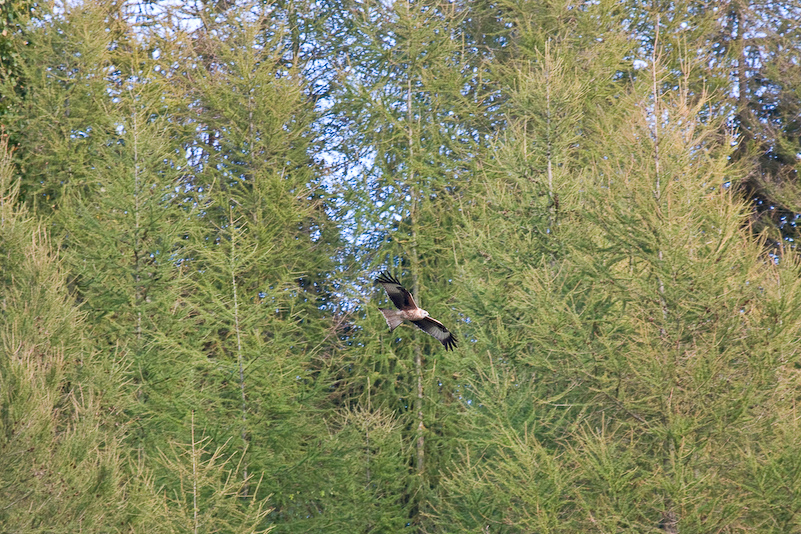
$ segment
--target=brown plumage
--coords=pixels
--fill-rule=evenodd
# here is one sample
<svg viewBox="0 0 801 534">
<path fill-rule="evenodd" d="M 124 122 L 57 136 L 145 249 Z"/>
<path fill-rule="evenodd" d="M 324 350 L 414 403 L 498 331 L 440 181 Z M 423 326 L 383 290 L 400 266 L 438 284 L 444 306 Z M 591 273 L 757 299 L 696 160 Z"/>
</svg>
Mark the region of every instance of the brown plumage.
<svg viewBox="0 0 801 534">
<path fill-rule="evenodd" d="M 447 351 L 456 347 L 457 339 L 442 323 L 430 317 L 427 311 L 422 309 L 417 306 L 410 292 L 403 287 L 397 279 L 385 271 L 375 281 L 383 286 L 389 298 L 398 309 L 378 308 L 383 314 L 391 332 L 405 320 L 407 320 L 442 343 Z"/>
</svg>

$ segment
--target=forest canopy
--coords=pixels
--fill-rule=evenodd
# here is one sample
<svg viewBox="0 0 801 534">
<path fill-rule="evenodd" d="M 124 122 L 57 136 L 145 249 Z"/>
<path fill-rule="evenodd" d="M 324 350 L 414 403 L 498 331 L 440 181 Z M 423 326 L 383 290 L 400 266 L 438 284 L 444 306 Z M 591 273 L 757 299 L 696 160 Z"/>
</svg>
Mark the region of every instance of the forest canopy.
<svg viewBox="0 0 801 534">
<path fill-rule="evenodd" d="M 566 2 L 196 1 L 178 2 L 103 0 L 65 3 L 0 2 L 0 530 L 11 532 L 483 532 L 801 532 L 801 268 L 796 247 L 801 199 L 801 8 L 794 2 Z M 392 305 L 375 279 L 382 270 L 401 280 L 418 303 L 460 340 L 453 351 L 408 324 L 390 332 L 378 307 Z"/>
</svg>

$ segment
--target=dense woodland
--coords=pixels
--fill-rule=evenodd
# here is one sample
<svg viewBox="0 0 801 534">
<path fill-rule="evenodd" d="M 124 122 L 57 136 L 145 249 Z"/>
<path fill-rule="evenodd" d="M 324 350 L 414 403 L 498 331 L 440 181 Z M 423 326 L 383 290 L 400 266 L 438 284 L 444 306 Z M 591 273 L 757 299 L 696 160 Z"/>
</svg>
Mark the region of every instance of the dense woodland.
<svg viewBox="0 0 801 534">
<path fill-rule="evenodd" d="M 622 0 L 436 2 L 361 0 L 137 2 L 102 0 L 56 4 L 24 0 L 0 2 L 0 404 L 0 532 L 547 533 L 801 533 L 801 276 L 795 220 L 801 211 L 801 7 L 794 1 L 651 2 Z M 408 325 L 390 333 L 377 307 L 389 301 L 373 280 L 383 269 L 397 275 L 428 311 L 460 338 L 455 352 Z"/>
</svg>

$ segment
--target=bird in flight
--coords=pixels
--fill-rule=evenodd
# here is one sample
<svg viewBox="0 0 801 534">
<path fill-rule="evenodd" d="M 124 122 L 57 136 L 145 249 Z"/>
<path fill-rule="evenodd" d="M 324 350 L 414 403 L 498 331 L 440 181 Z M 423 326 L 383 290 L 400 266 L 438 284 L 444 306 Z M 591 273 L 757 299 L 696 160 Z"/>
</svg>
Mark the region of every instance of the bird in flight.
<svg viewBox="0 0 801 534">
<path fill-rule="evenodd" d="M 417 306 L 410 292 L 403 287 L 397 279 L 385 271 L 375 280 L 382 285 L 391 301 L 399 309 L 378 308 L 383 314 L 391 332 L 405 320 L 410 321 L 416 326 L 442 343 L 447 351 L 456 347 L 457 339 L 442 323 L 430 317 L 428 312 Z"/>
</svg>

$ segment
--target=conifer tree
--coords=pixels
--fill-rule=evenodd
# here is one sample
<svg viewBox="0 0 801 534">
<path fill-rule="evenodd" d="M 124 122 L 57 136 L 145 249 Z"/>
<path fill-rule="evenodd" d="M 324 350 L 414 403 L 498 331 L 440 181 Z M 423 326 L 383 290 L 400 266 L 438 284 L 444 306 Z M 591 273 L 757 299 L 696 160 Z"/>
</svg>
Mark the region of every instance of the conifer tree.
<svg viewBox="0 0 801 534">
<path fill-rule="evenodd" d="M 26 97 L 14 103 L 8 133 L 22 140 L 17 151 L 23 194 L 39 216 L 49 216 L 58 238 L 66 237 L 62 244 L 72 274 L 71 281 L 97 330 L 97 342 L 113 347 L 121 343 L 139 353 L 145 348 L 147 333 L 158 310 L 169 309 L 168 297 L 173 260 L 180 255 L 181 225 L 187 219 L 180 190 L 186 187 L 187 172 L 175 123 L 169 117 L 174 96 L 157 62 L 148 57 L 149 51 L 136 42 L 132 29 L 127 31 L 113 2 L 91 6 L 76 6 L 39 27 L 30 47 L 20 43 L 19 53 L 25 60 Z M 89 37 L 82 40 L 71 37 L 82 32 Z"/>
<path fill-rule="evenodd" d="M 243 491 L 261 500 L 269 495 L 276 531 L 314 530 L 338 521 L 336 511 L 344 491 L 339 487 L 348 476 L 339 457 L 349 446 L 349 439 L 337 437 L 338 421 L 328 421 L 329 367 L 337 365 L 339 336 L 329 284 L 337 242 L 326 213 L 328 196 L 312 157 L 315 145 L 311 125 L 315 115 L 300 69 L 286 62 L 286 44 L 292 33 L 279 15 L 255 4 L 248 9 L 231 9 L 224 20 L 207 20 L 206 32 L 195 37 L 203 44 L 195 61 L 199 67 L 191 74 L 192 110 L 199 137 L 190 148 L 197 170 L 193 193 L 200 223 L 188 233 L 183 276 L 190 289 L 182 302 L 192 334 L 185 339 L 169 340 L 191 365 L 193 389 L 181 401 L 196 408 L 197 424 L 208 431 L 209 445 L 240 456 L 239 476 L 251 481 Z M 225 36 L 218 42 L 211 41 L 211 34 Z"/>
<path fill-rule="evenodd" d="M 533 369 L 518 364 L 533 348 L 542 314 L 548 314 L 554 322 L 567 321 L 559 301 L 566 294 L 531 288 L 530 280 L 540 272 L 559 273 L 571 264 L 571 250 L 588 230 L 581 222 L 589 190 L 586 168 L 609 134 L 598 122 L 621 89 L 617 80 L 628 67 L 619 61 L 628 47 L 609 6 L 603 4 L 581 13 L 544 9 L 511 8 L 504 14 L 510 26 L 518 29 L 502 64 L 493 65 L 503 93 L 503 129 L 493 139 L 489 150 L 475 161 L 475 175 L 461 202 L 461 219 L 456 228 L 459 281 L 456 299 L 468 323 L 465 327 L 472 342 L 463 349 L 472 369 L 462 374 L 461 397 L 466 406 L 463 422 L 465 450 L 453 467 L 453 476 L 445 476 L 449 496 L 437 513 L 445 525 L 458 516 L 461 530 L 496 529 L 506 522 L 512 530 L 549 531 L 560 525 L 568 532 L 571 527 L 561 521 L 571 502 L 565 495 L 576 481 L 570 469 L 560 462 L 557 443 L 581 421 L 582 409 L 570 409 L 572 378 L 552 376 L 547 366 Z M 565 331 L 565 343 L 584 343 L 579 336 L 569 340 Z M 602 33 L 601 43 L 591 37 Z M 568 282 L 563 289 L 570 296 Z"/>
<path fill-rule="evenodd" d="M 23 27 L 30 4 L 0 6 L 11 31 L 0 38 L 0 119 L 16 147 L 14 168 L 4 146 L 0 157 L 0 530 L 53 531 L 416 532 L 792 532 L 799 529 L 801 440 L 798 425 L 799 266 L 787 247 L 764 248 L 794 234 L 794 103 L 797 7 L 779 2 L 649 5 L 607 1 L 565 6 L 535 2 L 327 2 L 134 4 L 112 1 L 65 5 Z M 455 353 L 408 324 L 390 333 L 376 308 L 387 296 L 372 281 L 385 268 L 398 276 L 419 302 L 460 338 Z M 737 188 L 773 207 L 755 219 Z M 762 241 L 750 231 L 785 225 Z"/>
<path fill-rule="evenodd" d="M 177 78 L 186 74 L 176 69 L 178 48 L 167 40 L 140 43 L 134 29 L 121 22 L 124 12 L 114 10 L 116 3 L 91 6 L 78 6 L 39 28 L 45 57 L 68 57 L 73 64 L 66 75 L 92 81 L 78 88 L 59 78 L 28 76 L 36 82 L 16 111 L 26 116 L 20 127 L 36 123 L 49 143 L 37 146 L 34 142 L 20 146 L 24 185 L 29 183 L 36 208 L 44 197 L 54 204 L 38 211 L 50 217 L 62 238 L 62 249 L 75 293 L 87 313 L 95 349 L 108 366 L 120 361 L 128 374 L 125 385 L 133 402 L 125 403 L 127 445 L 139 472 L 154 474 L 153 483 L 172 495 L 182 495 L 180 470 L 172 463 L 157 462 L 171 442 L 190 443 L 192 402 L 225 402 L 215 396 L 210 399 L 195 371 L 196 361 L 185 359 L 188 349 L 205 341 L 190 330 L 190 258 L 186 246 L 194 225 L 201 224 L 203 215 L 194 203 L 195 172 L 185 157 L 190 142 L 182 121 L 187 103 Z M 62 27 L 100 37 L 87 40 L 81 51 L 73 51 L 71 39 L 53 40 L 50 31 L 57 33 Z M 256 501 L 225 492 L 228 485 L 216 496 L 235 506 L 253 504 L 256 511 L 263 507 L 264 494 Z M 36 113 L 43 108 L 56 110 L 49 123 Z M 60 72 L 37 64 L 30 71 Z M 76 159 L 72 152 L 81 153 L 80 141 L 85 141 L 83 155 Z M 103 24 L 111 25 L 111 32 L 96 31 Z M 180 506 L 180 496 L 167 503 Z M 112 46 L 107 35 L 117 38 Z"/>
<path fill-rule="evenodd" d="M 708 102 L 685 89 L 673 97 L 661 90 L 659 63 L 654 56 L 651 84 L 642 78 L 608 115 L 597 115 L 598 129 L 611 134 L 597 140 L 598 148 L 584 152 L 592 164 L 577 193 L 561 199 L 560 206 L 574 215 L 575 231 L 563 233 L 558 256 L 540 245 L 544 259 L 510 271 L 518 277 L 517 289 L 506 292 L 505 311 L 484 330 L 498 340 L 515 343 L 513 351 L 487 351 L 493 358 L 471 385 L 473 409 L 466 413 L 475 426 L 465 438 L 463 463 L 446 482 L 456 493 L 448 520 L 458 518 L 465 529 L 565 532 L 601 530 L 728 531 L 765 524 L 765 516 L 741 504 L 747 500 L 774 497 L 754 490 L 756 480 L 745 470 L 735 474 L 725 466 L 750 464 L 756 473 L 761 462 L 750 460 L 753 444 L 778 431 L 769 414 L 775 410 L 774 393 L 787 361 L 797 358 L 791 342 L 800 324 L 792 310 L 798 305 L 797 267 L 790 261 L 777 265 L 762 253 L 761 245 L 741 230 L 746 210 L 732 193 L 729 180 L 745 170 L 729 162 L 730 144 L 717 123 L 700 120 Z M 791 464 L 779 477 L 793 477 L 797 471 Z M 508 262 L 517 253 L 499 257 Z M 785 512 L 797 497 L 791 495 Z M 526 243 L 523 232 L 516 242 Z"/>
<path fill-rule="evenodd" d="M 423 307 L 450 326 L 461 340 L 456 314 L 450 308 L 454 264 L 451 238 L 460 191 L 467 179 L 466 168 L 485 120 L 482 114 L 486 89 L 480 76 L 484 68 L 462 25 L 468 16 L 463 6 L 405 2 L 388 5 L 372 2 L 361 6 L 355 21 L 354 39 L 348 43 L 349 61 L 343 64 L 341 105 L 333 110 L 348 121 L 343 144 L 336 147 L 360 172 L 360 178 L 347 184 L 345 195 L 358 245 L 353 260 L 368 272 L 355 283 L 372 286 L 377 271 L 386 269 L 396 274 Z M 438 477 L 449 461 L 456 429 L 451 418 L 458 413 L 453 372 L 461 366 L 457 357 L 446 354 L 436 340 L 404 326 L 389 335 L 383 320 L 371 304 L 361 327 L 358 364 L 346 378 L 353 395 L 348 401 L 361 408 L 370 405 L 393 414 L 404 426 L 403 454 L 408 454 L 404 495 L 396 496 L 405 503 L 404 516 L 395 519 L 401 524 L 410 523 L 421 532 L 434 527 L 429 515 L 438 495 Z M 385 299 L 384 293 L 374 292 L 372 300 Z"/>
<path fill-rule="evenodd" d="M 35 7 L 35 3 L 31 1 L 22 1 L 20 2 L 4 2 L 0 7 L 0 71 L 6 83 L 0 85 L 0 115 L 5 112 L 10 101 L 15 99 L 2 98 L 6 91 L 13 93 L 21 90 L 23 82 L 19 78 L 21 71 L 16 52 L 13 36 L 23 33 Z"/>
<path fill-rule="evenodd" d="M 179 266 L 186 254 L 181 250 L 190 224 L 195 221 L 186 191 L 191 187 L 192 174 L 184 155 L 181 123 L 174 118 L 182 103 L 171 73 L 135 36 L 133 28 L 125 28 L 122 11 L 115 11 L 112 4 L 76 7 L 41 28 L 40 46 L 56 57 L 67 56 L 73 64 L 67 75 L 88 81 L 83 85 L 32 76 L 28 96 L 20 109 L 29 115 L 22 125 L 37 124 L 46 145 L 27 143 L 20 147 L 24 183 L 39 182 L 32 203 L 41 215 L 49 215 L 62 239 L 63 253 L 76 297 L 88 315 L 96 348 L 109 358 L 123 357 L 130 376 L 131 395 L 138 401 L 128 408 L 135 423 L 128 434 L 132 447 L 155 454 L 153 441 L 189 428 L 174 416 L 152 417 L 153 413 L 163 414 L 174 401 L 168 399 L 182 380 L 178 354 L 163 350 L 162 339 L 183 335 Z M 85 31 L 94 38 L 81 45 L 94 53 L 72 50 L 73 40 L 54 41 L 50 32 L 58 34 L 63 24 L 72 32 Z M 40 109 L 53 109 L 54 117 L 36 115 Z M 32 71 L 60 72 L 37 64 Z M 101 24 L 110 26 L 110 32 L 95 31 Z M 41 208 L 43 198 L 53 202 L 52 207 Z M 166 57 L 171 50 L 160 48 Z"/>
<path fill-rule="evenodd" d="M 161 531 L 159 510 L 160 498 L 154 498 L 149 480 L 129 472 L 124 432 L 129 427 L 121 413 L 125 408 L 125 362 L 101 359 L 83 334 L 87 323 L 68 292 L 64 266 L 44 226 L 17 203 L 20 185 L 11 162 L 7 137 L 3 137 L 0 146 L 0 296 L 0 499 L 4 503 L 0 512 L 0 529 L 7 531 L 41 532 L 64 531 L 100 531 L 108 529 Z"/>
<path fill-rule="evenodd" d="M 113 23 L 116 19 L 112 16 L 105 22 L 110 10 L 108 2 L 91 7 L 77 5 L 56 18 L 46 10 L 39 14 L 39 25 L 32 24 L 27 32 L 9 36 L 9 46 L 13 46 L 17 72 L 14 77 L 8 73 L 1 78 L 7 106 L 2 122 L 18 149 L 14 153 L 22 181 L 19 198 L 44 216 L 58 209 L 62 195 L 69 191 L 79 192 L 91 185 L 90 175 L 97 149 L 101 150 L 116 126 L 108 114 L 99 112 L 108 99 L 106 75 L 115 72 L 111 52 L 121 35 L 121 28 Z M 95 31 L 106 27 L 109 31 Z M 84 35 L 78 40 L 74 35 Z"/>
<path fill-rule="evenodd" d="M 738 147 L 733 157 L 747 161 L 752 170 L 733 184 L 754 207 L 751 224 L 755 232 L 767 231 L 772 235 L 768 245 L 781 254 L 780 240 L 791 246 L 798 233 L 794 220 L 801 209 L 798 178 L 798 112 L 801 101 L 798 96 L 799 78 L 793 65 L 798 62 L 800 36 L 797 21 L 801 13 L 797 3 L 771 0 L 751 2 L 732 1 L 715 4 L 691 1 L 674 4 L 665 12 L 659 4 L 644 5 L 629 2 L 625 7 L 629 27 L 642 46 L 634 54 L 643 64 L 656 49 L 665 67 L 662 83 L 665 90 L 674 89 L 680 82 L 687 84 L 691 92 L 713 95 L 702 114 L 728 120 L 727 124 L 736 129 Z M 689 56 L 705 59 L 687 80 L 682 63 Z"/>
</svg>

